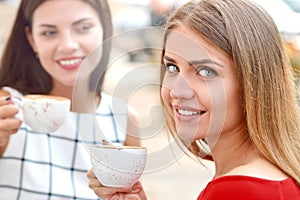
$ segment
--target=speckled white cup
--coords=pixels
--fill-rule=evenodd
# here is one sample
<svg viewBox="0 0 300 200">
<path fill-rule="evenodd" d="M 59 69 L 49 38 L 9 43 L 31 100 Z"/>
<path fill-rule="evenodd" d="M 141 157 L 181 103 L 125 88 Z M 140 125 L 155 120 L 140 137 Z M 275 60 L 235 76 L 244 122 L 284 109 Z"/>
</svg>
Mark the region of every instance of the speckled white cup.
<svg viewBox="0 0 300 200">
<path fill-rule="evenodd" d="M 19 106 L 20 110 L 16 117 L 21 120 L 30 127 L 32 131 L 50 133 L 56 131 L 64 122 L 67 117 L 67 115 L 70 110 L 70 99 L 62 97 L 58 97 L 49 95 L 26 95 L 20 99 L 14 98 L 13 100 L 15 104 Z"/>
<path fill-rule="evenodd" d="M 115 187 L 130 187 L 139 179 L 142 174 L 145 167 L 147 155 L 147 149 L 143 147 L 116 146 L 103 145 L 95 145 L 90 148 L 91 157 L 91 161 L 94 173 L 98 179 L 104 186 Z"/>
</svg>

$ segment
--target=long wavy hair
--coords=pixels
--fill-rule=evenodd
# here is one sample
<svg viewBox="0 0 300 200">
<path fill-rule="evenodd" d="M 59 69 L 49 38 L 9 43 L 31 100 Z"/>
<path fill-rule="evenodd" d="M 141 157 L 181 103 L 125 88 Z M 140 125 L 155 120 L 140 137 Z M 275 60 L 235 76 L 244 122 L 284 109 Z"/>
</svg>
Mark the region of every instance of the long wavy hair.
<svg viewBox="0 0 300 200">
<path fill-rule="evenodd" d="M 48 94 L 52 89 L 53 85 L 51 76 L 45 71 L 37 58 L 26 37 L 25 32 L 25 27 L 28 27 L 31 32 L 33 14 L 37 7 L 48 0 L 22 0 L 19 6 L 14 24 L 13 25 L 11 33 L 3 52 L 0 64 L 0 88 L 4 86 L 9 86 L 14 88 L 25 94 L 32 94 L 36 93 L 43 94 Z M 99 77 L 92 77 L 99 75 L 106 67 L 108 63 L 111 46 L 111 43 L 107 39 L 112 36 L 112 21 L 109 6 L 106 0 L 81 0 L 91 5 L 97 11 L 103 30 L 103 36 L 102 41 L 106 41 L 103 44 L 103 51 L 101 60 L 90 78 L 90 88 L 96 88 L 96 92 L 100 92 L 104 76 L 96 83 L 92 82 L 99 79 Z"/>
<path fill-rule="evenodd" d="M 292 72 L 292 68 L 287 57 L 282 37 L 273 20 L 261 7 L 247 0 L 202 0 L 200 1 L 191 1 L 180 8 L 170 16 L 165 26 L 166 32 L 164 40 L 164 45 L 168 36 L 168 31 L 182 25 L 187 26 L 195 32 L 200 34 L 218 46 L 232 58 L 234 67 L 242 93 L 242 105 L 246 122 L 249 138 L 256 150 L 272 163 L 300 183 L 300 124 L 299 109 L 297 104 L 295 84 Z M 198 156 L 203 154 L 201 141 L 196 141 L 191 144 L 182 141 L 192 153 Z M 166 110 L 167 124 L 173 135 L 175 133 L 174 122 Z M 163 81 L 165 70 L 162 66 L 161 71 L 161 81 Z M 164 49 L 161 56 L 164 57 Z"/>
</svg>

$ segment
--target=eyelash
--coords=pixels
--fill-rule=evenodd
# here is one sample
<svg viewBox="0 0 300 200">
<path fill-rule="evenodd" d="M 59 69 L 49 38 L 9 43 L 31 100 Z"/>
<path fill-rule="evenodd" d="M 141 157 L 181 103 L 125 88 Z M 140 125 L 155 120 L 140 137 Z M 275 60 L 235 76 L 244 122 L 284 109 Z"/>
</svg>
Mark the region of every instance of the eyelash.
<svg viewBox="0 0 300 200">
<path fill-rule="evenodd" d="M 77 26 L 76 29 L 78 32 L 85 32 L 92 28 L 93 26 L 90 24 L 84 24 Z"/>
<path fill-rule="evenodd" d="M 40 34 L 43 36 L 48 37 L 53 35 L 57 33 L 57 31 L 45 31 Z"/>
<path fill-rule="evenodd" d="M 196 70 L 199 72 L 197 72 L 200 76 L 205 77 L 213 77 L 218 76 L 218 73 L 213 69 L 209 67 L 201 67 Z M 205 71 L 211 73 L 210 75 L 205 74 L 205 75 L 200 72 L 202 72 Z"/>
<path fill-rule="evenodd" d="M 90 24 L 80 24 L 82 25 L 77 25 L 79 26 L 75 27 L 76 32 L 80 33 L 84 33 L 91 29 L 94 26 Z M 55 30 L 48 30 L 41 32 L 41 35 L 45 37 L 50 37 L 56 34 L 58 32 Z"/>
<path fill-rule="evenodd" d="M 218 74 L 215 70 L 210 67 L 204 66 L 200 66 L 202 67 L 197 67 L 196 70 L 198 75 L 200 75 L 200 76 L 205 78 L 218 76 Z M 166 72 L 172 73 L 176 73 L 180 72 L 179 66 L 178 68 L 175 64 L 169 63 L 168 63 L 164 64 L 164 65 Z M 207 74 L 207 72 L 211 73 L 212 74 Z M 170 68 L 173 67 L 173 69 Z M 202 73 L 205 72 L 205 74 Z"/>
<path fill-rule="evenodd" d="M 164 64 L 164 66 L 166 71 L 171 73 L 175 73 L 175 71 L 170 69 L 172 67 L 176 68 L 176 72 L 179 72 L 180 71 L 178 67 L 175 65 L 171 63 L 168 63 Z"/>
</svg>

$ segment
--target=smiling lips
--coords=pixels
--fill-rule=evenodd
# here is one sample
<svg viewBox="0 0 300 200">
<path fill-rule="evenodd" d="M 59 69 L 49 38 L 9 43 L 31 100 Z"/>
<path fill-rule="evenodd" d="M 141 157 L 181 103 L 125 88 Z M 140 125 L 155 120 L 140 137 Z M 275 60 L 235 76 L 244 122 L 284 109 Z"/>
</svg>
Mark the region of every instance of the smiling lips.
<svg viewBox="0 0 300 200">
<path fill-rule="evenodd" d="M 74 59 L 62 60 L 58 61 L 58 63 L 63 69 L 68 70 L 73 70 L 78 68 L 81 64 L 83 59 L 81 58 L 78 58 Z"/>
<path fill-rule="evenodd" d="M 198 112 L 186 110 L 179 109 L 177 110 L 179 114 L 189 116 L 194 115 L 198 115 L 202 113 L 203 111 Z"/>
<path fill-rule="evenodd" d="M 183 109 L 175 109 L 176 111 L 177 118 L 181 121 L 187 121 L 194 120 L 194 119 L 199 117 L 200 116 L 201 116 L 207 112 L 205 111 L 195 111 Z"/>
</svg>

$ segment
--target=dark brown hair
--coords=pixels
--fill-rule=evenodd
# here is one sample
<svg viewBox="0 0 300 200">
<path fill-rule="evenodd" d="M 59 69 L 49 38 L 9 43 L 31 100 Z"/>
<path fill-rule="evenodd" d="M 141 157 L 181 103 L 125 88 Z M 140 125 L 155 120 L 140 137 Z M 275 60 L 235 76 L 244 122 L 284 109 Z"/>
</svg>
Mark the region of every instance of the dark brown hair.
<svg viewBox="0 0 300 200">
<path fill-rule="evenodd" d="M 31 30 L 33 13 L 36 9 L 39 6 L 47 0 L 22 0 L 18 9 L 17 15 L 9 38 L 3 52 L 0 67 L 0 88 L 4 86 L 9 86 L 14 88 L 25 94 L 33 93 L 48 94 L 52 88 L 52 77 L 44 70 L 36 56 L 27 39 L 25 33 L 25 27 L 29 27 L 30 32 Z M 109 40 L 105 40 L 112 36 L 112 26 L 110 9 L 106 0 L 81 0 L 88 3 L 95 9 L 98 14 L 103 30 L 103 51 L 101 60 L 98 66 L 92 74 L 90 78 L 90 88 L 97 88 L 97 92 L 100 92 L 103 80 L 103 73 L 108 63 L 111 46 Z M 95 80 L 99 80 L 99 77 L 93 77 L 102 75 L 100 81 L 95 82 Z"/>
</svg>

